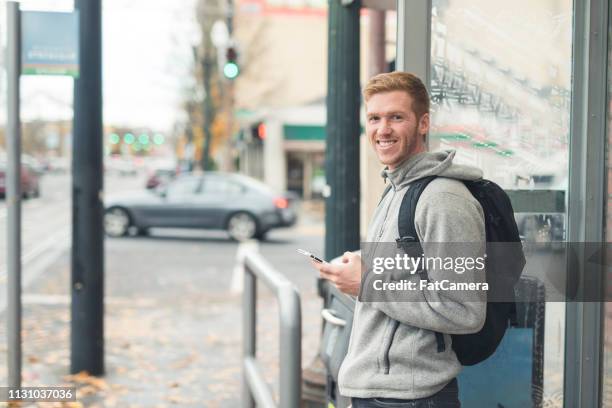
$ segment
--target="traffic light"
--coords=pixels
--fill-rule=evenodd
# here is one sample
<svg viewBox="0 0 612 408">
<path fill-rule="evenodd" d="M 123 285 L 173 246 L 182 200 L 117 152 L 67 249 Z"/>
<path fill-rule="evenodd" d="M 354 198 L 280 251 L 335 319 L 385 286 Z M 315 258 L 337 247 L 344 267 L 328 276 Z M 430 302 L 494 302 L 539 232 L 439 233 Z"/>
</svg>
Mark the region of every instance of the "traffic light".
<svg viewBox="0 0 612 408">
<path fill-rule="evenodd" d="M 134 143 L 135 141 L 135 136 L 131 133 L 125 133 L 123 137 L 124 143 L 127 143 L 125 144 L 130 145 Z"/>
<path fill-rule="evenodd" d="M 116 133 L 111 133 L 109 136 L 109 140 L 110 144 L 115 145 L 119 143 L 120 142 L 120 138 L 118 134 Z"/>
<path fill-rule="evenodd" d="M 162 133 L 155 133 L 153 137 L 153 141 L 155 145 L 161 145 L 164 143 L 165 139 Z"/>
<path fill-rule="evenodd" d="M 251 125 L 251 130 L 252 140 L 259 143 L 263 143 L 266 137 L 266 127 L 265 123 L 261 122 L 258 122 L 258 123 Z"/>
<path fill-rule="evenodd" d="M 226 60 L 225 64 L 223 68 L 223 73 L 225 77 L 231 80 L 235 79 L 239 75 L 240 71 L 237 61 L 238 56 L 236 50 L 233 46 L 229 46 L 226 51 Z"/>
<path fill-rule="evenodd" d="M 147 146 L 149 143 L 149 135 L 146 133 L 142 133 L 138 138 L 138 142 L 143 146 Z"/>
</svg>

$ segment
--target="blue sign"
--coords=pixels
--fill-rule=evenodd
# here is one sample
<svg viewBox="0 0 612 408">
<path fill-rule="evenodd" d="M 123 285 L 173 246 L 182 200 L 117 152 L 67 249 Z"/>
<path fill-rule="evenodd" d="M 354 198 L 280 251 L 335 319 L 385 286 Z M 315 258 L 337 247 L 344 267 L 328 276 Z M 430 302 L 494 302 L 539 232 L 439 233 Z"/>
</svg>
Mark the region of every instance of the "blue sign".
<svg viewBox="0 0 612 408">
<path fill-rule="evenodd" d="M 78 10 L 70 13 L 52 12 L 22 11 L 22 75 L 62 75 L 78 77 L 79 71 Z"/>
</svg>

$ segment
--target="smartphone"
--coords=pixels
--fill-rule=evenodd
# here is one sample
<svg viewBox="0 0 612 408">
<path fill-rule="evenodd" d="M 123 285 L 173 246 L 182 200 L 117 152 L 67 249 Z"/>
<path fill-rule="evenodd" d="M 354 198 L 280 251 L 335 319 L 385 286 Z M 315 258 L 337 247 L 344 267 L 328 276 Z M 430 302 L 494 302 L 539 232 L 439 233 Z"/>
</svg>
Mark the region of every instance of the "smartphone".
<svg viewBox="0 0 612 408">
<path fill-rule="evenodd" d="M 312 259 L 316 262 L 321 263 L 326 263 L 325 261 L 311 253 L 302 249 L 297 249 L 297 252 Z"/>
</svg>

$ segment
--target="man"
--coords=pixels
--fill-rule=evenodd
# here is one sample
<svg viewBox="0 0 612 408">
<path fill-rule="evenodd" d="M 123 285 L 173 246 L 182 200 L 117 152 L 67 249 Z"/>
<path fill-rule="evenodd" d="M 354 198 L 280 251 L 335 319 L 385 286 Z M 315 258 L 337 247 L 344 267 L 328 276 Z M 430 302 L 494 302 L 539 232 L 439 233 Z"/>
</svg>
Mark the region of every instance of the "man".
<svg viewBox="0 0 612 408">
<path fill-rule="evenodd" d="M 357 300 L 349 349 L 340 370 L 338 382 L 341 395 L 351 397 L 353 408 L 380 407 L 459 407 L 457 377 L 462 367 L 452 349 L 450 334 L 465 334 L 479 331 L 484 323 L 486 312 L 486 294 L 468 301 L 459 293 L 428 289 L 412 290 L 413 301 L 406 302 Z M 427 176 L 438 175 L 425 189 L 417 203 L 414 221 L 420 243 L 476 243 L 477 250 L 464 255 L 474 257 L 483 256 L 486 237 L 482 208 L 461 181 L 481 179 L 483 173 L 477 168 L 453 164 L 454 151 L 427 153 L 426 142 L 430 122 L 428 93 L 420 79 L 410 73 L 394 72 L 377 75 L 370 80 L 363 91 L 366 108 L 366 134 L 381 163 L 385 165 L 382 176 L 391 186 L 376 209 L 368 230 L 367 243 L 394 243 L 398 236 L 398 213 L 403 196 L 413 181 Z M 357 296 L 362 290 L 362 258 L 358 255 L 348 252 L 343 255 L 341 264 L 313 264 L 323 276 L 347 294 Z M 484 272 L 473 269 L 461 275 L 463 279 L 484 282 Z M 431 282 L 447 278 L 446 272 L 432 268 L 426 271 Z M 446 255 L 443 245 L 436 255 Z M 424 244 L 425 256 L 431 255 Z M 440 348 L 440 336 L 446 346 Z"/>
</svg>

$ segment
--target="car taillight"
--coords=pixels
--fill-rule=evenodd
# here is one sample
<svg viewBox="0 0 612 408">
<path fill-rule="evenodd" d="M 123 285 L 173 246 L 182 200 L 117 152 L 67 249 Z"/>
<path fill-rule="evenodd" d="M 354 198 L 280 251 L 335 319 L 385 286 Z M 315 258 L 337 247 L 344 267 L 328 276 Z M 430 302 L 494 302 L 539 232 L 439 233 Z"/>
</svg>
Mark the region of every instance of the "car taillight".
<svg viewBox="0 0 612 408">
<path fill-rule="evenodd" d="M 278 197 L 274 199 L 274 203 L 275 207 L 280 209 L 284 209 L 288 208 L 288 204 L 289 204 L 287 199 L 282 197 Z"/>
</svg>

